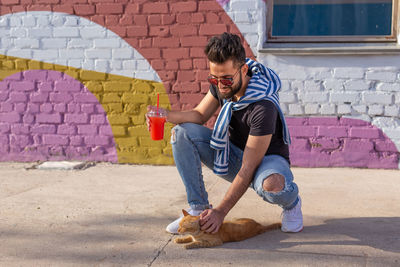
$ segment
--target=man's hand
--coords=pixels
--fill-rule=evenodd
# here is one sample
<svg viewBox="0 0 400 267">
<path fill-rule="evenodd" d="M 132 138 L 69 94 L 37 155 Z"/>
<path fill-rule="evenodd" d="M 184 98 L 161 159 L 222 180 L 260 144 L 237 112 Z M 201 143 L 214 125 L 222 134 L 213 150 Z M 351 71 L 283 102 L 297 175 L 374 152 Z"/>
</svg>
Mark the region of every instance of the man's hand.
<svg viewBox="0 0 400 267">
<path fill-rule="evenodd" d="M 213 234 L 217 232 L 221 226 L 226 215 L 222 212 L 216 209 L 208 209 L 203 211 L 200 215 L 200 222 L 201 230 L 203 230 L 208 233 L 212 233 Z"/>
</svg>

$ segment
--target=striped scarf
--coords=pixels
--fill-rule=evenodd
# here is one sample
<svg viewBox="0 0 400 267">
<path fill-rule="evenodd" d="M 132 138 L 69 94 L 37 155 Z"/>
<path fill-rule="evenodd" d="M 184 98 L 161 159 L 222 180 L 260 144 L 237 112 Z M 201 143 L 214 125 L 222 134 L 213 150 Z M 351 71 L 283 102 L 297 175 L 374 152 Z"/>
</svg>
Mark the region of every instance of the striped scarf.
<svg viewBox="0 0 400 267">
<path fill-rule="evenodd" d="M 214 127 L 210 143 L 211 148 L 216 150 L 214 161 L 214 165 L 213 172 L 218 175 L 226 175 L 228 172 L 229 146 L 229 125 L 233 111 L 244 109 L 250 104 L 262 100 L 268 100 L 274 103 L 274 104 L 278 110 L 283 127 L 283 136 L 285 144 L 290 144 L 291 140 L 284 116 L 279 104 L 279 99 L 278 92 L 281 86 L 281 83 L 279 78 L 275 72 L 259 63 L 250 59 L 246 59 L 246 63 L 253 74 L 247 87 L 245 94 L 239 101 L 233 102 L 230 100 L 225 100 Z"/>
</svg>

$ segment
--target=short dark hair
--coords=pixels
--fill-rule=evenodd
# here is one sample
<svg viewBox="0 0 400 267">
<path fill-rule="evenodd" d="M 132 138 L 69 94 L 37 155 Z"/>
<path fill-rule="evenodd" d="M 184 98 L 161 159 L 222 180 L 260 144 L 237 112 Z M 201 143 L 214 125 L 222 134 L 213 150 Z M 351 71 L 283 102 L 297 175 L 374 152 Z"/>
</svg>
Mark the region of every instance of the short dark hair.
<svg viewBox="0 0 400 267">
<path fill-rule="evenodd" d="M 207 45 L 204 50 L 204 51 L 207 56 L 208 60 L 214 63 L 221 64 L 231 59 L 236 67 L 244 64 L 246 59 L 245 49 L 241 43 L 240 36 L 225 32 L 219 36 L 215 36 L 210 39 Z"/>
</svg>

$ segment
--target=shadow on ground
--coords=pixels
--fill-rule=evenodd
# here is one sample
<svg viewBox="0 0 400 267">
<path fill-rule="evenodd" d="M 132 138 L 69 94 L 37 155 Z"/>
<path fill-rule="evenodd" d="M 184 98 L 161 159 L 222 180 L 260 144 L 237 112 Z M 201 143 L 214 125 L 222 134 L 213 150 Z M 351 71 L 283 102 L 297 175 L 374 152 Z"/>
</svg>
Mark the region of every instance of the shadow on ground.
<svg viewBox="0 0 400 267">
<path fill-rule="evenodd" d="M 399 232 L 400 226 L 400 217 L 361 217 L 357 218 L 329 219 L 320 225 L 310 226 L 305 226 L 304 230 L 300 233 L 296 234 L 270 232 L 239 243 L 231 243 L 223 245 L 227 248 L 250 249 L 264 249 L 268 248 L 281 249 L 293 247 L 299 245 L 312 245 L 316 246 L 321 245 L 354 246 L 366 246 L 385 251 L 390 252 L 400 253 L 400 236 Z M 295 236 L 296 241 L 289 241 Z M 339 239 L 344 236 L 343 240 Z"/>
</svg>

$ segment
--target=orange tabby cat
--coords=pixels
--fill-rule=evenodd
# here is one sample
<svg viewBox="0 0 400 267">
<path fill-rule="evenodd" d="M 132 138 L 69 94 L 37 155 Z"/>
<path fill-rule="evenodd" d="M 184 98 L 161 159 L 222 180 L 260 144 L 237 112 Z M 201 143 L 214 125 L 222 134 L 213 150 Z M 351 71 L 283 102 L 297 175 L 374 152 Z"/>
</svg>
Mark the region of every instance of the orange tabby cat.
<svg viewBox="0 0 400 267">
<path fill-rule="evenodd" d="M 200 216 L 192 216 L 182 209 L 184 216 L 182 220 L 180 221 L 178 231 L 181 234 L 188 234 L 187 236 L 174 238 L 174 243 L 185 243 L 184 247 L 187 249 L 207 247 L 212 247 L 221 245 L 225 242 L 231 242 L 244 240 L 265 232 L 272 230 L 281 228 L 281 223 L 276 223 L 266 226 L 264 226 L 251 219 L 243 218 L 230 221 L 224 221 L 217 233 L 213 234 L 200 230 Z"/>
</svg>

